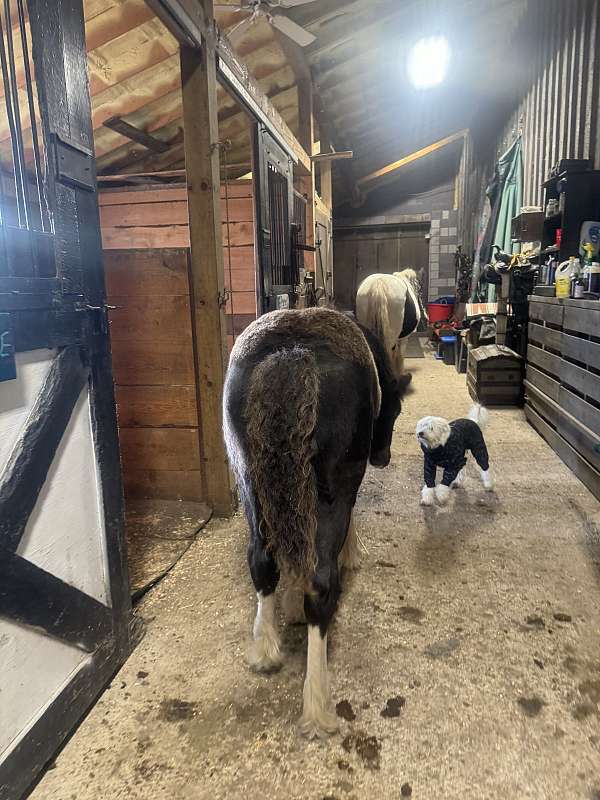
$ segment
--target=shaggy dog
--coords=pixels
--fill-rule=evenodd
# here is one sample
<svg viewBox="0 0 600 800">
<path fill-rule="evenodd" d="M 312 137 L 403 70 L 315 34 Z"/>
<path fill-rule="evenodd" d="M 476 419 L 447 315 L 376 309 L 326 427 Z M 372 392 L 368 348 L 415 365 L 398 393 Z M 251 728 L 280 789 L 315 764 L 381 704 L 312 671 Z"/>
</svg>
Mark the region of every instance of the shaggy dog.
<svg viewBox="0 0 600 800">
<path fill-rule="evenodd" d="M 489 457 L 482 431 L 488 420 L 487 410 L 480 405 L 474 405 L 470 410 L 468 419 L 460 419 L 450 422 L 441 417 L 427 416 L 418 421 L 416 428 L 416 436 L 424 454 L 424 473 L 425 483 L 421 495 L 421 505 L 432 506 L 436 499 L 441 504 L 447 503 L 450 493 L 450 487 L 460 485 L 464 478 L 464 467 L 467 461 L 466 456 L 467 451 L 471 451 L 480 468 L 482 481 L 486 491 L 493 491 L 493 482 L 489 468 Z M 442 483 L 436 487 L 436 471 L 438 467 L 444 468 Z"/>
</svg>

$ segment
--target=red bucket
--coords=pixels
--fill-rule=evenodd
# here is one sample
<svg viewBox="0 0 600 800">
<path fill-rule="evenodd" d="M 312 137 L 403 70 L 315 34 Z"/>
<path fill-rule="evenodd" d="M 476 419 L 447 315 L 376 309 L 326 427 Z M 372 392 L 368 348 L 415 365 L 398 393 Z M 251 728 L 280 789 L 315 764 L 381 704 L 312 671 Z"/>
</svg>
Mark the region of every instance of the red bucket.
<svg viewBox="0 0 600 800">
<path fill-rule="evenodd" d="M 454 303 L 449 301 L 445 298 L 439 298 L 437 302 L 428 303 L 428 312 L 429 322 L 432 323 L 448 320 L 453 313 Z"/>
</svg>

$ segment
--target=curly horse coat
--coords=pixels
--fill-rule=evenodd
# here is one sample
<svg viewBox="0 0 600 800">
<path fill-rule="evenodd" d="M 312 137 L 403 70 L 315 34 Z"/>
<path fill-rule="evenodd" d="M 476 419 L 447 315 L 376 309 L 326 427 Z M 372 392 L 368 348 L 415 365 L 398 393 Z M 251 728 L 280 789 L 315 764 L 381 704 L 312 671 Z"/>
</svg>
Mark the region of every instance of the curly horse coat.
<svg viewBox="0 0 600 800">
<path fill-rule="evenodd" d="M 264 315 L 247 328 L 233 347 L 224 391 L 224 430 L 228 454 L 237 478 L 238 488 L 250 529 L 248 561 L 258 600 L 250 662 L 257 671 L 269 671 L 281 665 L 280 641 L 275 622 L 274 593 L 282 571 L 290 578 L 292 593 L 300 594 L 308 627 L 307 669 L 300 729 L 307 736 L 319 736 L 337 730 L 336 716 L 331 707 L 327 665 L 327 631 L 340 595 L 339 561 L 347 565 L 357 555 L 351 514 L 369 458 L 376 467 L 389 464 L 391 438 L 406 382 L 394 380 L 385 351 L 374 336 L 344 314 L 326 309 L 315 308 L 298 311 L 279 311 Z M 295 617 L 291 593 L 283 600 L 289 615 Z"/>
</svg>

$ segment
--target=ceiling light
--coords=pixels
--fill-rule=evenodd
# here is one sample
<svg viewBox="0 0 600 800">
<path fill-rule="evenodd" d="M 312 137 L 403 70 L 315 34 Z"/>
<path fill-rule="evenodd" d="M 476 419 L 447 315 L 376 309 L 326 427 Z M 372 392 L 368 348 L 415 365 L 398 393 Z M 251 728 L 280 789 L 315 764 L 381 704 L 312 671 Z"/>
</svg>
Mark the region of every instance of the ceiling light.
<svg viewBox="0 0 600 800">
<path fill-rule="evenodd" d="M 414 86 L 419 89 L 431 88 L 440 84 L 446 76 L 450 60 L 450 48 L 448 40 L 443 36 L 435 36 L 422 39 L 416 42 L 409 53 L 407 67 L 409 77 Z"/>
</svg>

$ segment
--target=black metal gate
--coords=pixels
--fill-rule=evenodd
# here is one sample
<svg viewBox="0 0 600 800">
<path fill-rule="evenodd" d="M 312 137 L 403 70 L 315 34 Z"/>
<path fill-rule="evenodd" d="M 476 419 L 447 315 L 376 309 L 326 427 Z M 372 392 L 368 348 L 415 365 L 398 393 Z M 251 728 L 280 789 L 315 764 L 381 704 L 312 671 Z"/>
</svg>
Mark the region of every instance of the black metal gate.
<svg viewBox="0 0 600 800">
<path fill-rule="evenodd" d="M 276 143 L 264 127 L 257 123 L 254 127 L 254 164 L 257 219 L 257 240 L 259 273 L 258 288 L 258 311 L 263 313 L 273 310 L 293 307 L 296 302 L 296 291 L 299 280 L 297 261 L 292 251 L 291 223 L 294 207 L 292 162 Z"/>
<path fill-rule="evenodd" d="M 8 635 L 0 638 L 0 728 L 14 725 L 0 748 L 0 799 L 20 798 L 130 652 L 130 605 L 124 547 L 121 475 L 105 299 L 82 0 L 28 0 L 3 0 L 0 59 L 11 160 L 0 172 L 0 382 L 0 415 L 0 425 L 24 399 L 18 394 L 26 379 L 25 372 L 37 357 L 46 370 L 4 462 L 0 457 L 0 625 L 8 625 Z M 67 448 L 78 448 L 66 435 L 78 407 L 83 431 L 89 431 L 90 464 L 82 462 L 91 483 L 84 489 L 97 497 L 97 509 L 89 508 L 89 517 L 100 520 L 96 539 L 90 540 L 86 524 L 69 521 L 70 499 L 61 510 L 55 527 L 40 530 L 39 520 L 49 518 L 43 506 L 52 489 L 45 484 L 51 469 L 62 469 Z M 19 665 L 3 658 L 2 648 L 11 635 L 21 648 L 31 647 L 20 680 L 47 694 L 20 720 L 11 670 Z M 67 529 L 72 540 L 64 562 L 87 553 L 77 536 L 99 555 L 89 568 L 103 571 L 97 578 L 100 598 L 84 588 L 83 576 L 61 577 L 61 548 Z M 57 667 L 50 656 L 43 664 L 37 648 L 57 647 L 71 666 L 49 680 L 48 673 Z M 33 535 L 45 537 L 46 564 L 31 558 L 25 544 Z M 71 492 L 76 498 L 82 475 L 71 475 Z M 27 94 L 26 116 L 18 94 Z M 39 111 L 32 81 L 34 63 Z"/>
</svg>

